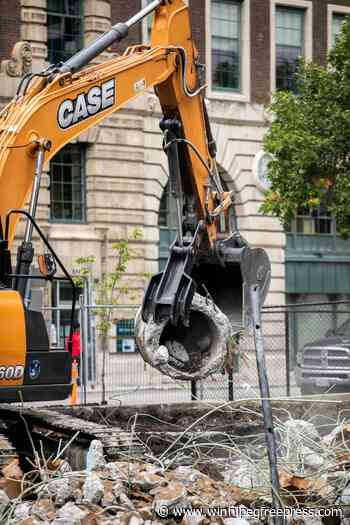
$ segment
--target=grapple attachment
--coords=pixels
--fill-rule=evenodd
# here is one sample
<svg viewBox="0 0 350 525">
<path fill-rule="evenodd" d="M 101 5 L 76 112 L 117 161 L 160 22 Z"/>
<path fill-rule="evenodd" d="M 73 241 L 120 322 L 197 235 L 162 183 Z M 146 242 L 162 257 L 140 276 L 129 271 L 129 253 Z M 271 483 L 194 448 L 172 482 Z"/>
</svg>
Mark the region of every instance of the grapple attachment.
<svg viewBox="0 0 350 525">
<path fill-rule="evenodd" d="M 174 243 L 165 271 L 153 277 L 146 293 L 143 305 L 136 319 L 136 335 L 139 348 L 144 360 L 164 373 L 176 379 L 191 380 L 203 378 L 222 367 L 229 339 L 251 323 L 252 311 L 250 288 L 255 285 L 259 291 L 260 307 L 264 302 L 269 288 L 271 271 L 269 258 L 262 248 L 251 248 L 238 233 L 228 239 L 217 243 L 215 252 L 208 254 L 197 249 L 193 243 L 179 247 Z"/>
</svg>

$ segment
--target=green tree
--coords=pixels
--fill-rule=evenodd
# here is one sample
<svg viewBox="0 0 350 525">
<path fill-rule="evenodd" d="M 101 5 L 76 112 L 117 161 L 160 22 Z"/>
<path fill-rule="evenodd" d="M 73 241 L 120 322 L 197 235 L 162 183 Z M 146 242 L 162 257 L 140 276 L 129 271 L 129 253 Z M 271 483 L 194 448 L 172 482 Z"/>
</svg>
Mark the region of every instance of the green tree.
<svg viewBox="0 0 350 525">
<path fill-rule="evenodd" d="M 342 31 L 324 66 L 311 63 L 301 63 L 297 75 L 298 93 L 279 91 L 275 93 L 269 109 L 272 117 L 272 124 L 264 139 L 264 149 L 273 155 L 269 166 L 269 177 L 272 185 L 266 196 L 261 211 L 279 217 L 283 224 L 287 224 L 300 211 L 308 212 L 323 203 L 336 219 L 339 233 L 344 236 L 348 236 L 350 223 L 350 43 L 350 17 L 343 25 Z"/>
<path fill-rule="evenodd" d="M 102 353 L 102 402 L 106 400 L 105 376 L 106 374 L 106 358 L 109 348 L 109 340 L 110 332 L 116 317 L 116 311 L 114 306 L 120 304 L 121 299 L 128 295 L 131 300 L 136 298 L 130 295 L 130 288 L 125 280 L 125 276 L 130 260 L 135 256 L 135 252 L 131 247 L 130 242 L 140 240 L 142 236 L 140 230 L 136 229 L 132 233 L 131 238 L 113 243 L 111 247 L 114 253 L 112 270 L 102 275 L 101 279 L 94 283 L 97 309 L 94 312 L 97 319 L 96 328 L 100 338 L 100 346 Z M 93 274 L 93 265 L 96 260 L 94 256 L 88 256 L 75 259 L 76 267 L 74 271 L 75 275 L 75 283 L 82 288 L 87 277 Z M 142 277 L 146 278 L 147 274 L 142 274 Z M 101 304 L 101 308 L 97 307 Z"/>
</svg>

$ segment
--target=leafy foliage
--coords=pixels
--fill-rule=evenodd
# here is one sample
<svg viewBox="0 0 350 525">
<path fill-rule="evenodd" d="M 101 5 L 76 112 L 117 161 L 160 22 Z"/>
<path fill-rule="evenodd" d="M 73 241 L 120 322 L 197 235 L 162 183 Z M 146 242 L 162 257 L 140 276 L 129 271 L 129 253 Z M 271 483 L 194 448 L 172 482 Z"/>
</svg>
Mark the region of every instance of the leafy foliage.
<svg viewBox="0 0 350 525">
<path fill-rule="evenodd" d="M 85 279 L 91 275 L 91 265 L 95 263 L 96 259 L 93 255 L 85 257 L 79 257 L 74 260 L 77 266 L 74 271 L 74 275 L 73 279 L 76 286 L 80 288 L 84 288 Z"/>
<path fill-rule="evenodd" d="M 301 210 L 308 212 L 323 203 L 336 219 L 339 233 L 344 236 L 348 236 L 350 225 L 350 45 L 350 17 L 344 24 L 335 46 L 329 55 L 326 66 L 301 62 L 297 76 L 298 94 L 281 91 L 275 93 L 269 109 L 272 115 L 272 124 L 264 139 L 264 149 L 274 156 L 269 165 L 269 176 L 272 186 L 266 195 L 262 211 L 279 217 L 283 224 L 287 224 Z"/>
<path fill-rule="evenodd" d="M 121 298 L 129 294 L 130 290 L 126 284 L 122 284 L 124 276 L 127 270 L 128 264 L 132 257 L 135 255 L 130 246 L 130 241 L 140 240 L 142 236 L 140 230 L 136 229 L 132 233 L 131 239 L 121 240 L 111 245 L 112 250 L 114 251 L 115 257 L 113 267 L 111 271 L 103 275 L 101 279 L 95 283 L 96 301 L 96 305 L 109 305 L 109 308 L 97 308 L 95 314 L 98 320 L 96 327 L 100 335 L 107 337 L 115 316 L 115 311 L 113 306 L 118 304 Z M 83 287 L 85 279 L 92 274 L 92 268 L 97 259 L 93 256 L 81 257 L 76 259 L 75 282 L 79 287 Z"/>
<path fill-rule="evenodd" d="M 130 241 L 136 241 L 142 238 L 141 230 L 135 229 L 132 233 L 131 239 L 121 240 L 111 245 L 115 258 L 112 270 L 102 276 L 101 280 L 95 283 L 96 299 L 96 307 L 95 313 L 97 320 L 96 328 L 100 336 L 102 355 L 103 355 L 101 376 L 102 386 L 102 403 L 106 403 L 106 357 L 109 347 L 109 333 L 116 315 L 114 306 L 117 305 L 122 297 L 129 294 L 130 290 L 123 280 L 129 263 L 131 259 L 135 254 L 130 245 Z M 83 287 L 87 277 L 92 276 L 92 267 L 96 260 L 94 256 L 76 258 L 76 264 L 77 264 L 75 281 L 78 286 Z M 101 304 L 101 309 L 97 306 Z"/>
</svg>

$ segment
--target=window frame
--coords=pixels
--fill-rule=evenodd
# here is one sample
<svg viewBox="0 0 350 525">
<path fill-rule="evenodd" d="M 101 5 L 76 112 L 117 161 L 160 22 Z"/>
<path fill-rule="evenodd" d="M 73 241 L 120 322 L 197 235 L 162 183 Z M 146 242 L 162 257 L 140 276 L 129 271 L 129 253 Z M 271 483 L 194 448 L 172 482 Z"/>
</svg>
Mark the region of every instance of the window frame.
<svg viewBox="0 0 350 525">
<path fill-rule="evenodd" d="M 278 63 L 277 48 L 279 47 L 284 49 L 298 48 L 300 52 L 298 56 L 304 56 L 305 40 L 305 13 L 303 9 L 293 8 L 288 7 L 284 6 L 276 6 L 276 26 L 277 24 L 277 11 L 282 10 L 286 13 L 297 15 L 300 17 L 299 20 L 301 22 L 300 27 L 301 32 L 300 37 L 300 41 L 298 46 L 294 46 L 285 44 L 278 43 L 276 42 L 276 89 L 286 90 L 287 89 L 293 93 L 297 93 L 295 81 L 295 77 L 294 72 L 290 79 L 286 79 L 291 81 L 295 85 L 291 85 L 287 88 L 277 88 L 277 73 Z M 291 30 L 291 28 L 285 27 L 286 32 Z M 298 62 L 296 60 L 296 70 L 298 66 Z"/>
<path fill-rule="evenodd" d="M 298 213 L 292 220 L 290 226 L 290 230 L 286 233 L 298 236 L 335 237 L 338 235 L 337 230 L 336 222 L 334 218 L 323 209 L 323 211 L 320 207 L 308 213 Z M 330 230 L 329 232 L 316 231 L 317 229 L 321 229 L 321 225 L 328 226 Z M 313 231 L 308 232 L 305 227 L 308 223 Z M 298 224 L 303 226 L 303 231 L 298 231 Z"/>
<path fill-rule="evenodd" d="M 250 36 L 250 0 L 237 0 L 241 5 L 241 18 L 240 41 L 240 87 L 239 91 L 234 91 L 214 88 L 212 84 L 212 53 L 211 8 L 212 0 L 207 0 L 205 5 L 206 11 L 205 15 L 206 23 L 206 59 L 207 81 L 208 85 L 207 96 L 210 99 L 218 99 L 231 101 L 250 102 L 250 85 L 251 81 L 250 76 L 251 67 Z"/>
<path fill-rule="evenodd" d="M 71 146 L 75 146 L 79 149 L 81 162 L 81 191 L 82 219 L 61 219 L 52 217 L 52 206 L 51 187 L 52 183 L 51 176 L 51 163 L 54 162 L 54 156 L 50 162 L 50 187 L 50 213 L 49 222 L 56 224 L 87 224 L 87 213 L 86 178 L 86 148 L 83 144 L 79 143 L 69 143 L 64 147 Z M 64 150 L 63 148 L 56 154 L 58 154 Z"/>
<path fill-rule="evenodd" d="M 51 303 L 54 308 L 52 312 L 52 318 L 51 322 L 55 325 L 56 331 L 56 337 L 57 341 L 56 346 L 58 348 L 65 349 L 66 338 L 69 334 L 71 310 L 72 306 L 72 298 L 65 301 L 62 297 L 64 288 L 71 291 L 70 284 L 63 281 L 52 281 L 51 288 Z M 77 311 L 75 311 L 75 321 L 79 321 L 79 316 Z M 64 321 L 65 314 L 67 314 L 68 320 Z"/>
<path fill-rule="evenodd" d="M 164 233 L 169 235 L 169 237 L 173 237 L 170 243 L 169 247 L 175 239 L 177 234 L 177 224 L 172 225 L 169 220 L 171 216 L 170 212 L 171 204 L 171 200 L 174 199 L 175 200 L 170 191 L 170 184 L 169 180 L 168 180 L 162 191 L 162 193 L 159 204 L 158 219 L 159 240 L 158 249 L 158 261 L 159 271 L 163 271 L 165 267 L 165 263 L 168 258 L 162 257 L 162 238 Z M 161 220 L 162 216 L 165 219 L 165 223 L 161 224 Z M 165 204 L 165 210 L 161 209 L 162 204 Z"/>
<path fill-rule="evenodd" d="M 306 61 L 312 60 L 313 54 L 313 3 L 308 0 L 270 0 L 270 24 L 271 46 L 270 50 L 271 62 L 271 69 L 270 73 L 271 79 L 271 92 L 275 92 L 276 88 L 276 9 L 279 7 L 288 7 L 292 9 L 300 9 L 304 10 L 304 55 L 303 55 Z"/>
<path fill-rule="evenodd" d="M 80 19 L 81 31 L 81 36 L 80 34 L 81 40 L 80 44 L 78 47 L 77 51 L 80 51 L 84 46 L 84 20 L 85 22 L 84 13 L 84 0 L 79 0 L 80 6 L 81 16 L 73 15 L 69 15 L 56 12 L 50 11 L 48 6 L 48 2 L 46 2 L 46 7 L 47 21 L 49 16 L 49 15 L 54 16 L 59 16 L 62 23 L 62 18 L 69 18 Z M 49 27 L 47 22 L 47 59 L 49 63 L 55 63 L 55 61 L 51 61 L 49 55 L 50 51 L 49 40 Z M 67 60 L 74 55 L 70 54 L 70 55 L 63 59 L 63 61 Z"/>
<path fill-rule="evenodd" d="M 328 53 L 332 49 L 333 45 L 333 15 L 350 15 L 350 6 L 330 4 L 328 4 L 327 9 L 327 47 Z"/>
</svg>

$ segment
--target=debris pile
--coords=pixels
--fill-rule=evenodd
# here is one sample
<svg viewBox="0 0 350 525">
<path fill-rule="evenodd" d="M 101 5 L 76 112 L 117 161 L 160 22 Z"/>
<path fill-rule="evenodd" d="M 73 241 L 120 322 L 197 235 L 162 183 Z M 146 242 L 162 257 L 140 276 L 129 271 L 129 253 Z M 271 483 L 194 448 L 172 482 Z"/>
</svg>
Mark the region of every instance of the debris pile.
<svg viewBox="0 0 350 525">
<path fill-rule="evenodd" d="M 197 434 L 190 429 L 178 435 L 167 449 L 157 457 L 149 448 L 143 459 L 128 457 L 120 461 L 107 462 L 104 456 L 101 442 L 96 440 L 91 443 L 86 459 L 86 470 L 72 471 L 67 461 L 62 459 L 45 459 L 37 454 L 32 470 L 23 474 L 16 458 L 0 470 L 0 523 L 10 525 L 154 525 L 181 523 L 185 525 L 246 525 L 265 522 L 256 517 L 244 517 L 246 511 L 271 507 L 271 487 L 263 433 L 252 434 L 245 440 L 235 441 L 232 435 L 221 433 L 221 438 L 215 442 L 215 454 L 212 437 L 219 438 L 218 433 L 203 431 Z M 278 446 L 278 464 L 283 505 L 290 509 L 342 507 L 344 517 L 326 523 L 348 525 L 347 508 L 350 504 L 350 423 L 339 420 L 332 430 L 316 427 L 311 421 L 289 418 L 283 421 L 275 416 L 275 427 Z M 296 519 L 291 514 L 286 523 L 291 524 L 322 525 L 321 518 Z M 225 513 L 214 517 L 207 513 L 208 509 L 231 509 Z M 201 509 L 201 513 L 195 514 L 184 513 L 183 509 Z M 237 517 L 232 517 L 232 508 L 237 510 Z"/>
<path fill-rule="evenodd" d="M 26 482 L 24 478 L 15 491 L 7 485 L 11 480 L 3 475 L 3 487 L 0 491 L 0 523 L 7 523 L 11 525 L 42 525 L 46 524 L 61 525 L 148 525 L 172 522 L 171 513 L 175 507 L 221 506 L 236 505 L 242 498 L 241 490 L 222 481 L 215 481 L 192 466 L 179 466 L 168 471 L 161 464 L 123 461 L 106 463 L 101 455 L 101 443 L 95 440 L 91 445 L 87 461 L 87 470 L 72 472 L 65 461 L 60 462 L 56 471 L 45 471 L 46 480 L 38 479 L 36 483 Z M 8 472 L 11 468 L 16 474 L 19 468 L 15 459 L 7 468 Z M 167 517 L 164 508 L 169 510 L 169 520 L 163 520 Z"/>
</svg>

